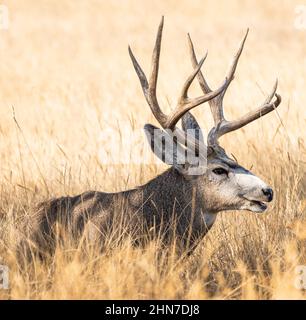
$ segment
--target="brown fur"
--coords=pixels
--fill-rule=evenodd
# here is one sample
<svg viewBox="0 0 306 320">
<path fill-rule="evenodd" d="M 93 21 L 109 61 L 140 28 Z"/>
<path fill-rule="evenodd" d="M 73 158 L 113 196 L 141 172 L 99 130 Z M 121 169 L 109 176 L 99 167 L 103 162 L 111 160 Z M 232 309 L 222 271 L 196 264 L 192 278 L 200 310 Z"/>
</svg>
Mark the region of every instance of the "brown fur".
<svg viewBox="0 0 306 320">
<path fill-rule="evenodd" d="M 53 252 L 56 241 L 56 231 L 53 227 L 58 223 L 71 233 L 74 238 L 78 239 L 85 231 L 89 240 L 100 244 L 103 248 L 103 242 L 120 224 L 121 230 L 116 232 L 133 236 L 135 243 L 147 241 L 150 229 L 152 234 L 161 237 L 164 242 L 168 242 L 174 234 L 178 236 L 184 246 L 189 242 L 189 248 L 194 247 L 197 241 L 204 236 L 208 229 L 202 219 L 200 212 L 205 207 L 201 196 L 197 194 L 194 183 L 183 176 L 173 167 L 149 182 L 145 185 L 134 189 L 118 193 L 107 193 L 95 191 L 89 191 L 73 197 L 65 197 L 53 199 L 40 204 L 37 209 L 31 216 L 27 222 L 27 236 L 29 240 L 24 239 L 19 243 L 18 250 L 29 256 L 29 250 L 37 251 L 42 255 L 46 252 Z M 195 202 L 191 201 L 194 196 Z"/>
</svg>

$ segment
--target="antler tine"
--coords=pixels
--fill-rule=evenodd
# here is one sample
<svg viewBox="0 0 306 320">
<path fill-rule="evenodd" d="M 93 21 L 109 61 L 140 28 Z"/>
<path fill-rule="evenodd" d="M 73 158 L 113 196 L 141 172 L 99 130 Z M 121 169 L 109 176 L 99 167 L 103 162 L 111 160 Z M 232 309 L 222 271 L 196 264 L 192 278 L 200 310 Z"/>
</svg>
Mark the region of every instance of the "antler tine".
<svg viewBox="0 0 306 320">
<path fill-rule="evenodd" d="M 213 112 L 214 117 L 215 125 L 216 126 L 221 122 L 226 120 L 224 116 L 223 101 L 223 99 L 228 88 L 231 82 L 233 81 L 240 56 L 241 56 L 244 46 L 246 40 L 249 32 L 249 28 L 247 28 L 247 30 L 243 38 L 240 43 L 238 50 L 234 56 L 231 64 L 227 73 L 228 84 L 227 86 L 219 96 L 213 102 L 213 104 L 215 104 Z"/>
<path fill-rule="evenodd" d="M 223 98 L 226 92 L 229 85 L 234 78 L 234 74 L 240 57 L 243 50 L 244 46 L 249 30 L 247 29 L 246 33 L 239 46 L 239 48 L 233 59 L 226 77 L 228 80 L 228 82 L 221 94 L 215 99 L 210 100 L 209 102 L 215 125 L 216 126 L 222 121 L 224 121 L 223 106 Z M 207 83 L 207 82 L 201 71 L 198 74 L 198 80 L 201 88 L 204 93 L 210 92 L 211 90 Z M 188 35 L 188 40 L 192 65 L 197 64 L 197 58 L 195 53 L 194 46 L 189 33 Z"/>
<path fill-rule="evenodd" d="M 218 139 L 225 134 L 238 129 L 259 118 L 269 113 L 274 110 L 280 105 L 281 101 L 281 96 L 276 93 L 278 80 L 276 81 L 270 94 L 269 94 L 261 107 L 255 110 L 251 111 L 240 118 L 236 120 L 230 121 L 226 121 L 220 122 L 218 126 L 213 128 L 210 132 L 208 136 L 208 144 L 212 145 L 218 143 Z M 275 99 L 273 102 L 272 99 L 275 95 Z"/>
<path fill-rule="evenodd" d="M 162 111 L 159 106 L 159 104 L 156 95 L 156 85 L 158 77 L 159 61 L 161 45 L 162 34 L 164 18 L 163 15 L 160 23 L 158 29 L 155 45 L 152 58 L 152 66 L 150 79 L 149 84 L 146 77 L 144 73 L 136 59 L 130 47 L 129 48 L 129 54 L 131 58 L 135 70 L 139 78 L 142 88 L 145 97 L 147 101 L 154 116 L 161 125 L 164 128 L 167 121 L 167 117 Z"/>
<path fill-rule="evenodd" d="M 248 27 L 244 37 L 243 38 L 240 43 L 239 48 L 233 59 L 227 74 L 227 77 L 229 81 L 229 84 L 234 78 L 234 76 L 238 62 L 244 47 L 245 42 L 247 38 L 249 32 L 249 28 Z M 222 95 L 222 99 L 223 98 L 225 94 L 228 87 L 223 91 Z"/>
<path fill-rule="evenodd" d="M 187 37 L 188 35 L 188 41 L 190 53 L 192 65 L 195 68 L 198 64 L 196 54 L 195 54 L 193 42 L 192 42 L 190 34 L 188 32 Z M 198 74 L 198 80 L 201 88 L 204 93 L 208 93 L 212 91 L 207 83 L 206 79 L 204 77 L 202 72 L 200 71 Z M 207 57 L 208 53 L 208 51 L 205 56 L 205 58 Z"/>
<path fill-rule="evenodd" d="M 188 97 L 188 90 L 193 80 L 200 71 L 200 69 L 206 57 L 206 56 L 198 63 L 196 63 L 193 71 L 184 84 L 177 106 L 167 117 L 160 109 L 156 95 L 156 88 L 158 76 L 160 52 L 161 48 L 161 42 L 164 19 L 163 16 L 159 25 L 155 45 L 153 52 L 151 73 L 149 83 L 144 73 L 129 47 L 129 53 L 135 69 L 141 83 L 144 94 L 153 114 L 157 120 L 164 129 L 169 129 L 174 130 L 177 123 L 184 114 L 193 108 L 203 103 L 212 99 L 221 94 L 227 85 L 227 80 L 215 91 L 210 91 L 199 97 L 192 99 Z"/>
<path fill-rule="evenodd" d="M 221 95 L 223 98 L 223 94 L 221 92 L 221 94 L 214 99 L 213 99 L 208 102 L 210 106 L 211 111 L 214 120 L 215 126 L 221 121 L 224 119 L 223 112 L 222 104 L 222 100 Z M 207 82 L 202 72 L 200 71 L 197 76 L 199 84 L 203 92 L 206 94 L 212 91 Z M 191 60 L 193 67 L 198 63 L 192 40 L 190 35 L 188 32 L 188 41 Z M 223 91 L 224 92 L 231 81 L 228 78 L 227 84 Z"/>
<path fill-rule="evenodd" d="M 220 126 L 217 133 L 217 138 L 218 138 L 225 134 L 238 129 L 259 118 L 265 115 L 274 110 L 280 105 L 281 101 L 281 97 L 280 95 L 276 93 L 277 85 L 277 79 L 272 90 L 261 107 L 246 114 L 242 117 L 236 120 L 232 121 L 225 121 L 222 125 L 222 122 Z M 273 101 L 271 101 L 274 96 L 277 98 Z"/>
<path fill-rule="evenodd" d="M 191 84 L 198 73 L 199 73 L 202 66 L 207 57 L 207 52 L 204 57 L 200 60 L 200 62 L 195 65 L 192 74 L 188 77 L 183 86 L 180 97 L 178 103 L 180 103 L 183 101 L 180 101 L 188 98 L 188 91 Z"/>
<path fill-rule="evenodd" d="M 154 93 L 156 93 L 156 87 L 158 76 L 159 66 L 159 62 L 161 46 L 162 34 L 164 22 L 164 16 L 162 16 L 161 21 L 159 25 L 154 48 L 152 58 L 152 63 L 151 74 L 149 82 L 149 86 L 150 90 Z"/>
<path fill-rule="evenodd" d="M 272 89 L 270 93 L 267 97 L 263 104 L 264 105 L 269 104 L 276 93 L 277 88 L 278 84 L 278 80 L 277 78 Z"/>
</svg>

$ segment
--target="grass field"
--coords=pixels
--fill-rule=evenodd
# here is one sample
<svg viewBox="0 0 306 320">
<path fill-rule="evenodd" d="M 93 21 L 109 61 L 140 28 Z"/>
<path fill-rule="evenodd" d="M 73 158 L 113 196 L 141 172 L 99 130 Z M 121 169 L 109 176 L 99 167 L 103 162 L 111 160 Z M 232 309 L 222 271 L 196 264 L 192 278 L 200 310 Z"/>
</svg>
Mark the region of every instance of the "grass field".
<svg viewBox="0 0 306 320">
<path fill-rule="evenodd" d="M 0 299 L 91 299 L 144 299 L 148 298 L 223 299 L 258 299 L 305 298 L 305 291 L 297 289 L 296 266 L 306 264 L 306 108 L 306 30 L 299 27 L 301 1 L 193 1 L 145 1 L 51 0 L 33 1 L 3 0 L 9 11 L 9 27 L 0 32 L 0 264 L 9 266 L 9 290 L 0 289 Z M 88 251 L 85 256 L 79 249 L 68 244 L 58 249 L 52 261 L 25 266 L 22 273 L 18 269 L 14 247 L 21 222 L 37 202 L 56 196 L 77 194 L 87 190 L 119 191 L 142 184 L 164 170 L 167 166 L 152 164 L 106 164 L 101 161 L 101 154 L 114 156 L 115 147 L 107 138 L 106 131 L 120 137 L 118 144 L 125 155 L 142 154 L 147 145 L 143 134 L 135 143 L 125 143 L 125 139 L 135 131 L 140 132 L 147 121 L 156 124 L 143 97 L 140 85 L 129 58 L 127 48 L 130 43 L 143 68 L 148 72 L 157 26 L 163 13 L 165 18 L 158 92 L 159 100 L 165 111 L 174 106 L 182 84 L 191 70 L 186 37 L 187 32 L 191 33 L 199 54 L 209 53 L 203 69 L 214 89 L 223 81 L 229 63 L 247 27 L 250 33 L 233 82 L 225 98 L 225 111 L 228 118 L 232 119 L 261 104 L 278 77 L 282 105 L 274 112 L 240 130 L 222 138 L 222 145 L 238 159 L 239 163 L 261 177 L 274 187 L 275 199 L 266 213 L 228 212 L 219 214 L 215 224 L 193 257 L 186 259 L 157 259 L 157 244 L 153 243 L 145 249 L 133 248 L 128 241 L 103 255 Z M 193 111 L 206 132 L 212 125 L 212 119 L 206 104 Z M 197 96 L 201 90 L 194 84 L 190 93 Z"/>
</svg>

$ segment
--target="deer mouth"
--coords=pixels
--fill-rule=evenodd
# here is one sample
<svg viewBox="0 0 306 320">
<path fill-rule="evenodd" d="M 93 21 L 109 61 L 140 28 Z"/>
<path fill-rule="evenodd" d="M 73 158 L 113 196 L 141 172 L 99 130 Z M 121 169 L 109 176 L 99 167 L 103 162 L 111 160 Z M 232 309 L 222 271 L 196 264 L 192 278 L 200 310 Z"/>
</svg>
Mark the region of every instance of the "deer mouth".
<svg viewBox="0 0 306 320">
<path fill-rule="evenodd" d="M 260 212 L 258 213 L 264 212 L 267 208 L 268 207 L 266 203 L 263 201 L 256 200 L 252 199 L 249 199 L 245 197 L 242 198 L 247 201 L 249 204 L 249 210 L 255 212 Z"/>
<path fill-rule="evenodd" d="M 259 208 L 260 208 L 261 212 L 265 211 L 267 208 L 267 204 L 261 201 L 251 200 L 249 200 L 251 204 Z"/>
</svg>

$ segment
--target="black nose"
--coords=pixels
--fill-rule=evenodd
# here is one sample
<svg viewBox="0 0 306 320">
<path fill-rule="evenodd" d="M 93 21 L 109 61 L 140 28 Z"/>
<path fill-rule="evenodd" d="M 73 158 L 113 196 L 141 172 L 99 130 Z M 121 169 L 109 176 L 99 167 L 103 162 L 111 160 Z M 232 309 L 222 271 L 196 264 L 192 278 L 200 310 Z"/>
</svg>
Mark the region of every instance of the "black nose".
<svg viewBox="0 0 306 320">
<path fill-rule="evenodd" d="M 270 188 L 264 188 L 266 189 L 262 189 L 263 194 L 267 197 L 269 202 L 272 201 L 273 197 L 273 190 Z"/>
</svg>

